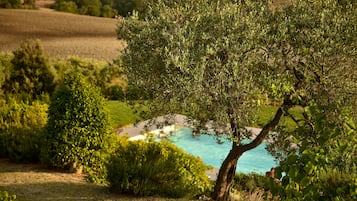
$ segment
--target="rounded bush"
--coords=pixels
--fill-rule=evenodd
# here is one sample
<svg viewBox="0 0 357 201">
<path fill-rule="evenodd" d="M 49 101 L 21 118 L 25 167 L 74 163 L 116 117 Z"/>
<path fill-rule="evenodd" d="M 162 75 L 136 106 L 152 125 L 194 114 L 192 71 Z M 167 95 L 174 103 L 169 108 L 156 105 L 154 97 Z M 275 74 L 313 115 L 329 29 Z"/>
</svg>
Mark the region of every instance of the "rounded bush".
<svg viewBox="0 0 357 201">
<path fill-rule="evenodd" d="M 89 84 L 80 73 L 71 72 L 58 87 L 53 95 L 49 109 L 49 118 L 47 126 L 46 141 L 43 150 L 42 158 L 44 162 L 54 166 L 65 168 L 71 167 L 76 168 L 86 167 L 91 168 L 99 164 L 102 158 L 101 154 L 106 151 L 107 139 L 110 135 L 109 130 L 109 126 L 107 113 L 104 108 L 105 102 L 98 89 Z"/>
<path fill-rule="evenodd" d="M 143 196 L 158 195 L 168 197 L 192 197 L 205 193 L 210 187 L 210 182 L 205 173 L 208 167 L 200 159 L 186 153 L 174 145 L 167 142 L 159 142 L 129 141 L 122 140 L 116 152 L 112 156 L 107 166 L 108 173 L 107 178 L 110 184 L 110 187 L 113 192 L 130 194 Z"/>
</svg>

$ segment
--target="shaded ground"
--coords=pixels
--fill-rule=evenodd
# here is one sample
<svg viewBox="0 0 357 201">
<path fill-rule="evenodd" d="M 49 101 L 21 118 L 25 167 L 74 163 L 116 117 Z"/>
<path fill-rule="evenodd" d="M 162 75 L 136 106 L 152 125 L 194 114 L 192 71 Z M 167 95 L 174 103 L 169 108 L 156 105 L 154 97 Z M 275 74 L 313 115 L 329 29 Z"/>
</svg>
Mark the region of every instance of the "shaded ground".
<svg viewBox="0 0 357 201">
<path fill-rule="evenodd" d="M 11 9 L 0 9 L 0 51 L 12 51 L 18 48 L 20 44 L 23 40 L 36 38 L 40 39 L 47 55 L 55 57 L 66 57 L 72 55 L 76 55 L 81 57 L 105 60 L 111 60 L 117 56 L 122 48 L 124 43 L 116 39 L 115 27 L 118 22 L 116 19 L 103 18 L 79 15 L 53 11 L 52 13 L 47 10 L 33 10 Z"/>
<path fill-rule="evenodd" d="M 127 201 L 131 200 L 136 201 L 164 201 L 164 200 L 179 201 L 176 199 L 170 199 L 151 197 L 145 197 L 141 198 L 124 196 L 125 195 L 118 195 L 110 193 L 105 185 L 99 185 L 87 183 L 82 175 L 71 174 L 47 169 L 46 167 L 36 164 L 14 164 L 5 159 L 0 159 L 0 191 L 7 191 L 11 194 L 16 194 L 18 201 L 34 201 L 32 200 L 40 201 L 50 200 L 61 201 L 80 201 L 100 200 L 111 201 Z"/>
</svg>

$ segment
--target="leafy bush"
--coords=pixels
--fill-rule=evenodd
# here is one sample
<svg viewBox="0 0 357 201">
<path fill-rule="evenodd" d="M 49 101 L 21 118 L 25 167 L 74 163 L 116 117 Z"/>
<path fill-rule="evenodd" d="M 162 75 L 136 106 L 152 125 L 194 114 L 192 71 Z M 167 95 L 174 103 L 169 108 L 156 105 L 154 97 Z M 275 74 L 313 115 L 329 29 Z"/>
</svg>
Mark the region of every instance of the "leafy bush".
<svg viewBox="0 0 357 201">
<path fill-rule="evenodd" d="M 287 200 L 357 200 L 356 160 L 357 138 L 357 128 L 352 119 L 346 117 L 346 121 L 343 127 L 332 126 L 331 129 L 324 116 L 315 116 L 319 120 L 314 124 L 315 134 L 321 134 L 320 138 L 312 139 L 319 143 L 312 143 L 304 140 L 297 151 L 291 151 L 284 160 L 280 161 L 280 167 L 286 174 L 282 180 L 282 184 L 284 191 L 279 192 Z M 299 129 L 297 132 L 300 136 L 304 134 L 310 134 L 310 132 L 302 133 Z M 320 111 L 324 113 L 327 111 Z"/>
<path fill-rule="evenodd" d="M 56 10 L 65 12 L 74 13 L 78 13 L 78 8 L 75 2 L 71 1 L 61 1 L 57 3 Z"/>
<path fill-rule="evenodd" d="M 8 195 L 10 194 L 6 191 L 0 191 L 0 201 L 12 201 L 16 200 L 16 195 Z"/>
<path fill-rule="evenodd" d="M 107 139 L 110 135 L 108 131 L 109 125 L 106 111 L 104 109 L 104 100 L 97 88 L 90 85 L 80 73 L 74 72 L 67 76 L 61 84 L 57 88 L 51 100 L 49 111 L 49 120 L 47 126 L 46 140 L 43 152 L 42 158 L 44 162 L 56 167 L 67 168 L 71 167 L 81 169 L 82 167 L 87 168 L 98 168 L 100 165 L 101 157 L 107 146 Z"/>
<path fill-rule="evenodd" d="M 0 156 L 7 157 L 16 162 L 36 162 L 39 160 L 39 156 L 41 144 L 41 140 L 44 128 L 47 122 L 47 105 L 37 102 L 33 102 L 29 104 L 17 101 L 13 99 L 0 100 L 0 121 Z"/>
<path fill-rule="evenodd" d="M 254 195 L 258 195 L 267 200 L 274 197 L 272 197 L 272 193 L 278 196 L 280 191 L 281 191 L 281 187 L 280 183 L 277 183 L 274 179 L 258 174 L 255 173 L 245 174 L 240 173 L 236 175 L 234 180 L 235 182 L 233 186 L 233 189 L 238 192 L 248 192 L 246 193 L 252 196 Z"/>
<path fill-rule="evenodd" d="M 125 193 L 143 196 L 154 195 L 173 197 L 196 196 L 205 192 L 210 188 L 210 183 L 205 173 L 207 168 L 200 159 L 186 153 L 174 145 L 167 142 L 156 142 L 132 141 L 122 140 L 118 148 L 111 158 L 107 165 L 108 175 L 107 179 L 110 183 L 111 190 L 118 193 Z"/>
<path fill-rule="evenodd" d="M 344 172 L 337 169 L 330 169 L 326 171 L 321 171 L 319 177 L 319 182 L 321 185 L 321 189 L 323 189 L 322 200 L 347 200 L 345 201 L 352 200 L 350 201 L 355 200 L 357 199 L 357 174 L 355 173 Z"/>
<path fill-rule="evenodd" d="M 35 98 L 40 95 L 44 93 L 52 93 L 54 88 L 55 73 L 49 64 L 47 57 L 45 56 L 41 45 L 39 40 L 25 40 L 21 45 L 21 47 L 13 52 L 14 56 L 11 61 L 13 67 L 11 70 L 10 78 L 7 81 L 3 87 L 6 93 L 12 93 L 17 94 L 26 93 Z"/>
<path fill-rule="evenodd" d="M 254 173 L 248 174 L 244 174 L 240 173 L 235 176 L 235 182 L 234 187 L 236 190 L 243 191 L 247 191 L 251 192 L 257 189 L 258 188 L 262 188 L 266 189 L 268 181 L 272 179 L 265 176 Z"/>
<path fill-rule="evenodd" d="M 0 52 L 0 95 L 3 93 L 3 89 L 2 91 L 3 86 L 10 77 L 11 73 L 10 74 L 12 67 L 11 61 L 13 57 L 12 57 L 13 55 Z"/>
</svg>

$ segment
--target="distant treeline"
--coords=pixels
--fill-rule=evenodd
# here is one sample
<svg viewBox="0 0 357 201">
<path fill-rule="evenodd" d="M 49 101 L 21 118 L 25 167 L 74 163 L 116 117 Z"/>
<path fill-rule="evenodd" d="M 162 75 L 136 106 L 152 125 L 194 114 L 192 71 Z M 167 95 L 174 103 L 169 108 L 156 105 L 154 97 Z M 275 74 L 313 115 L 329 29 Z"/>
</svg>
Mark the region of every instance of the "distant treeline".
<svg viewBox="0 0 357 201">
<path fill-rule="evenodd" d="M 36 0 L 0 0 L 0 8 L 7 8 L 11 9 L 12 8 L 35 8 L 35 4 Z"/>
<path fill-rule="evenodd" d="M 129 16 L 133 10 L 137 10 L 139 12 L 145 12 L 146 6 L 149 0 L 56 0 L 55 8 L 56 10 L 78 14 L 96 16 L 107 17 L 111 18 L 117 15 L 125 16 Z"/>
<path fill-rule="evenodd" d="M 78 14 L 96 16 L 107 17 L 112 18 L 118 15 L 125 17 L 129 16 L 135 11 L 139 12 L 139 17 L 144 17 L 147 12 L 148 5 L 158 3 L 157 1 L 151 0 L 56 0 L 56 4 L 54 6 L 55 10 Z M 183 0 L 161 0 L 167 5 L 172 5 L 177 2 L 181 2 Z M 233 1 L 231 0 L 221 0 L 224 1 Z M 217 0 L 213 0 L 211 1 L 215 1 Z"/>
</svg>

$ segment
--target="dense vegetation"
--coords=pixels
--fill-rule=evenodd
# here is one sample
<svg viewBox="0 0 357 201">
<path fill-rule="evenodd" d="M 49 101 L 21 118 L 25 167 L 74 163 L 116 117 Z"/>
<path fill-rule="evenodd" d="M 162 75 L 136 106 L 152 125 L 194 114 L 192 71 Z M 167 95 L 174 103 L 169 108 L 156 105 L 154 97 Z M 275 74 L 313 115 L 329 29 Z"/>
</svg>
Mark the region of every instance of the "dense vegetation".
<svg viewBox="0 0 357 201">
<path fill-rule="evenodd" d="M 126 88 L 126 79 L 122 75 L 122 68 L 119 59 L 109 63 L 102 62 L 95 63 L 91 60 L 87 60 L 73 57 L 66 60 L 49 59 L 44 53 L 39 40 L 29 40 L 23 42 L 21 46 L 10 54 L 1 53 L 1 95 L 0 104 L 2 109 L 0 113 L 0 157 L 5 157 L 19 163 L 38 163 L 39 161 L 52 167 L 57 167 L 79 173 L 83 172 L 88 174 L 87 179 L 93 182 L 105 182 L 106 177 L 111 182 L 104 164 L 108 163 L 121 153 L 125 151 L 124 146 L 117 147 L 121 141 L 111 133 L 111 129 L 138 121 L 143 116 L 146 109 L 141 102 L 137 102 L 133 99 L 140 96 L 140 90 Z M 157 183 L 155 188 L 149 188 L 145 190 L 145 195 L 158 195 L 178 197 L 183 196 L 193 196 L 203 193 L 209 186 L 208 179 L 205 175 L 206 166 L 201 161 L 194 157 L 186 155 L 183 151 L 176 148 L 172 145 L 165 145 L 157 144 L 158 153 L 167 153 L 170 158 L 161 162 L 162 171 L 167 171 L 160 180 L 165 182 L 170 178 L 173 182 L 168 183 L 173 187 L 170 192 L 162 188 L 162 183 Z M 117 118 L 110 130 L 106 107 L 119 112 L 119 114 L 111 115 Z M 127 100 L 131 102 L 104 102 L 102 93 L 107 94 L 109 99 L 118 98 L 123 101 Z M 147 146 L 145 142 L 139 144 L 133 154 Z M 130 164 L 133 170 L 141 168 L 139 160 L 137 164 Z M 115 164 L 116 168 L 126 168 L 127 164 Z M 108 167 L 110 175 L 115 175 L 116 170 Z M 173 177 L 179 170 L 186 176 L 180 175 Z M 141 176 L 150 178 L 150 171 Z M 13 198 L 4 193 L 3 199 Z M 44 79 L 48 74 L 52 75 L 50 79 Z M 109 157 L 115 148 L 117 153 Z M 201 184 L 192 186 L 192 181 Z M 51 86 L 50 90 L 41 86 Z M 186 165 L 181 161 L 190 162 Z M 135 194 L 137 190 L 129 192 Z M 132 101 L 134 106 L 129 106 Z M 175 156 L 180 156 L 174 161 Z M 20 80 L 25 82 L 19 84 Z"/>
<path fill-rule="evenodd" d="M 6 94 L 25 94 L 29 95 L 32 100 L 44 93 L 50 94 L 53 92 L 55 84 L 55 73 L 49 64 L 48 60 L 44 54 L 42 47 L 39 41 L 35 41 L 27 40 L 22 43 L 20 48 L 12 53 L 14 56 L 11 60 L 12 67 L 6 81 L 2 86 L 2 88 Z"/>
<path fill-rule="evenodd" d="M 113 192 L 126 193 L 143 196 L 158 195 L 166 197 L 185 197 L 189 198 L 203 194 L 210 188 L 210 182 L 204 172 L 208 169 L 200 159 L 186 153 L 172 144 L 163 142 L 126 141 L 122 139 L 116 151 L 112 156 L 110 162 L 107 166 L 108 172 L 108 179 L 110 183 L 110 187 Z"/>
<path fill-rule="evenodd" d="M 224 3 L 211 1 L 182 1 L 173 5 L 161 0 L 149 9 L 144 21 L 136 14 L 118 25 L 118 38 L 129 42 L 122 55 L 122 60 L 127 69 L 129 83 L 140 88 L 151 96 L 154 110 L 165 113 L 184 113 L 196 120 L 197 128 L 204 132 L 209 124 L 218 133 L 230 134 L 233 140 L 232 148 L 221 167 L 213 194 L 214 200 L 227 200 L 233 182 L 238 159 L 245 152 L 256 147 L 268 137 L 272 138 L 271 149 L 281 162 L 281 169 L 286 173 L 283 184 L 286 192 L 279 194 L 285 199 L 317 200 L 326 198 L 333 199 L 353 199 L 357 195 L 354 191 L 355 181 L 343 180 L 343 188 L 327 194 L 328 189 L 322 183 L 328 178 L 336 177 L 340 174 L 356 174 L 355 143 L 335 142 L 339 138 L 356 143 L 355 135 L 357 82 L 355 48 L 356 44 L 356 9 L 355 4 L 345 1 L 311 1 L 300 0 L 281 7 L 274 7 L 267 1 L 241 1 Z M 262 130 L 250 143 L 245 144 L 241 141 L 252 136 L 244 127 L 251 125 L 257 110 L 261 104 L 266 104 L 273 100 L 279 107 L 272 119 L 265 123 Z M 283 127 L 277 128 L 283 116 L 289 116 L 296 124 L 296 128 L 289 131 Z M 348 149 L 352 153 L 345 156 L 347 161 L 340 161 L 344 154 L 335 150 Z M 345 171 L 335 165 L 341 162 L 353 170 Z M 300 108 L 302 115 L 295 116 L 292 112 L 291 108 Z M 330 157 L 338 152 L 339 157 Z M 279 131 L 272 135 L 271 130 Z M 335 171 L 335 176 L 328 174 Z"/>
<path fill-rule="evenodd" d="M 108 116 L 104 109 L 104 100 L 98 89 L 91 86 L 79 72 L 71 72 L 65 78 L 63 82 L 57 87 L 55 93 L 53 94 L 49 108 L 49 119 L 46 128 L 45 143 L 44 141 L 43 155 L 45 162 L 58 167 L 69 167 L 76 168 L 97 166 L 105 151 L 105 147 L 108 146 L 109 134 Z"/>
<path fill-rule="evenodd" d="M 0 8 L 31 8 L 35 8 L 35 4 L 36 0 L 0 0 Z"/>
<path fill-rule="evenodd" d="M 6 100 L 0 99 L 0 105 L 1 109 L 0 114 L 0 157 L 7 157 L 14 161 L 27 163 L 32 162 L 39 162 L 39 155 L 42 143 L 43 135 L 43 129 L 47 122 L 47 115 L 48 107 L 46 104 L 36 101 L 29 103 L 17 100 L 13 98 L 10 98 Z"/>
<path fill-rule="evenodd" d="M 145 0 L 88 0 L 56 0 L 56 4 L 55 6 L 56 10 L 80 14 L 95 16 L 110 17 L 115 17 L 116 15 L 127 16 L 131 15 L 134 10 L 139 11 L 137 12 L 143 13 L 145 10 L 149 1 Z"/>
<path fill-rule="evenodd" d="M 200 160 L 184 153 L 171 144 L 148 142 L 132 142 L 116 137 L 110 133 L 109 125 L 120 126 L 139 120 L 144 117 L 168 113 L 182 113 L 194 119 L 198 130 L 215 129 L 217 135 L 223 133 L 232 135 L 232 148 L 221 168 L 211 197 L 216 200 L 225 200 L 235 191 L 255 192 L 259 188 L 266 199 L 275 198 L 285 200 L 357 200 L 357 158 L 357 121 L 356 106 L 357 82 L 355 49 L 356 45 L 356 5 L 348 1 L 327 0 L 323 1 L 297 0 L 280 7 L 273 6 L 267 1 L 179 1 L 175 3 L 162 0 L 145 9 L 145 17 L 139 12 L 124 20 L 118 22 L 118 38 L 127 41 L 127 45 L 121 57 L 108 63 L 74 57 L 65 59 L 48 59 L 39 41 L 26 41 L 15 51 L 0 54 L 0 155 L 21 163 L 42 161 L 46 164 L 68 169 L 84 170 L 91 182 L 109 182 L 112 191 L 137 195 L 159 195 L 172 197 L 210 195 L 210 186 L 204 174 L 205 167 Z M 267 138 L 271 141 L 269 149 L 279 162 L 275 175 L 276 179 L 257 175 L 235 175 L 238 159 L 244 152 L 254 148 Z M 117 12 L 111 7 L 123 1 L 56 1 L 71 12 L 99 16 L 108 11 L 108 18 Z M 120 116 L 125 116 L 129 110 L 146 111 L 139 115 L 128 115 L 125 120 L 109 122 L 106 116 L 105 106 L 112 109 L 119 106 L 125 111 Z M 256 124 L 261 125 L 263 129 L 251 142 L 244 144 L 241 140 L 252 136 L 244 127 Z M 267 110 L 271 115 L 263 121 L 255 116 Z M 8 193 L 0 191 L 0 199 L 13 199 Z M 124 102 L 104 102 L 103 96 L 108 99 L 118 99 Z M 149 114 L 143 104 L 150 104 Z M 140 6 L 140 0 L 134 6 Z"/>
</svg>

